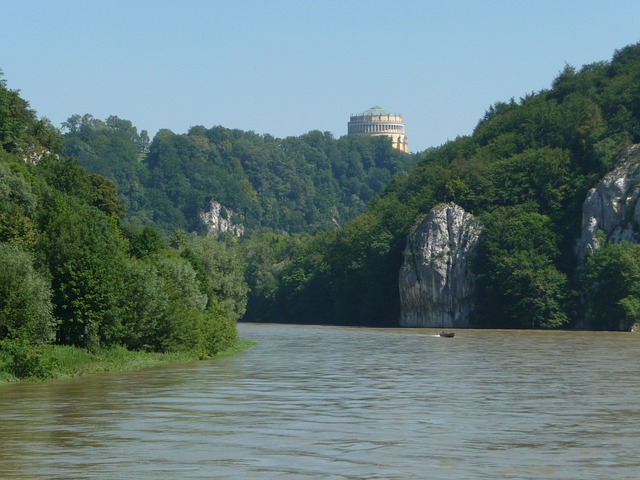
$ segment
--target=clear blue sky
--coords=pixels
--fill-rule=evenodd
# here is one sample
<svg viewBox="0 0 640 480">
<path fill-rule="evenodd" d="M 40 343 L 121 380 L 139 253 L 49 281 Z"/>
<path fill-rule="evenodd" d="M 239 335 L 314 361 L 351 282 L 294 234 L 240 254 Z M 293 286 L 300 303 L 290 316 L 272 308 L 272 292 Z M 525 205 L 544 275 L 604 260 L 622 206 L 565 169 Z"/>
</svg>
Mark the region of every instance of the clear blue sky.
<svg viewBox="0 0 640 480">
<path fill-rule="evenodd" d="M 56 127 L 73 114 L 89 113 L 102 119 L 115 114 L 154 135 L 161 127 L 183 134 L 193 125 L 218 125 L 286 137 L 313 130 L 330 131 L 337 137 L 344 135 L 349 116 L 376 105 L 404 115 L 411 151 L 420 151 L 469 133 L 491 104 L 547 88 L 566 63 L 576 67 L 611 58 L 615 50 L 640 41 L 640 0 L 394 0 L 189 0 L 173 1 L 151 0 L 0 0 L 0 67 L 10 88 L 19 90 L 41 117 L 48 117 Z"/>
</svg>

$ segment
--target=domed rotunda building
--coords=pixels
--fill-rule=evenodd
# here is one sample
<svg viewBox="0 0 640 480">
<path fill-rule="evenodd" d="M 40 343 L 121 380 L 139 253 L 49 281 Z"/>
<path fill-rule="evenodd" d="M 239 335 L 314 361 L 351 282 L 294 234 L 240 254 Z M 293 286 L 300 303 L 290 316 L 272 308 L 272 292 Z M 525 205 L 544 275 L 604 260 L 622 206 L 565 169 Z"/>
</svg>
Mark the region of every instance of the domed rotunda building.
<svg viewBox="0 0 640 480">
<path fill-rule="evenodd" d="M 405 132 L 405 127 L 402 115 L 389 112 L 378 106 L 374 106 L 363 113 L 351 116 L 348 125 L 348 135 L 355 135 L 380 136 L 387 136 L 391 138 L 393 147 L 408 154 L 408 141 Z"/>
</svg>

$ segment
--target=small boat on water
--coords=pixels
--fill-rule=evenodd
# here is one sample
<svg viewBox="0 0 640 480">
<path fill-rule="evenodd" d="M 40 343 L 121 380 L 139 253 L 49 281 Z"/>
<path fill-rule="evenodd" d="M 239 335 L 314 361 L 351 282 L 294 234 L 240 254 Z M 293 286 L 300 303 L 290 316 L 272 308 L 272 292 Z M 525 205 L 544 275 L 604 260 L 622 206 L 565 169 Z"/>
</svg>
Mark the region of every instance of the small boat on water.
<svg viewBox="0 0 640 480">
<path fill-rule="evenodd" d="M 442 330 L 439 335 L 441 337 L 449 338 L 453 338 L 455 335 L 455 333 L 453 332 Z"/>
</svg>

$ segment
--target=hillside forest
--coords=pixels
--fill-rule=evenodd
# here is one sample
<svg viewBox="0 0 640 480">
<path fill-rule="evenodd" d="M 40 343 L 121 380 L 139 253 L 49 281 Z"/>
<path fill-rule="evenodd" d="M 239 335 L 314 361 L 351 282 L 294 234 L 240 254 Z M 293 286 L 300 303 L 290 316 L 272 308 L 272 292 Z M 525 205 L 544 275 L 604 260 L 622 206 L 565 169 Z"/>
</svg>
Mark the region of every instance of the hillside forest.
<svg viewBox="0 0 640 480">
<path fill-rule="evenodd" d="M 399 318 L 398 274 L 409 229 L 438 203 L 453 201 L 477 217 L 485 229 L 473 266 L 478 282 L 476 325 L 485 328 L 572 328 L 586 324 L 595 329 L 626 330 L 640 318 L 640 245 L 610 242 L 587 259 L 585 274 L 578 275 L 574 244 L 580 228 L 582 204 L 589 189 L 614 167 L 621 152 L 640 140 L 640 43 L 617 50 L 611 59 L 580 67 L 565 66 L 547 89 L 490 105 L 471 134 L 423 152 L 408 154 L 395 151 L 387 139 L 352 136 L 337 137 L 317 131 L 284 139 L 221 127 L 194 126 L 184 135 L 161 129 L 153 139 L 126 120 L 113 116 L 101 121 L 88 114 L 71 116 L 58 131 L 46 118 L 38 118 L 27 101 L 0 76 L 0 359 L 16 371 L 38 369 L 33 349 L 42 344 L 70 345 L 90 350 L 116 345 L 133 350 L 163 351 L 190 350 L 203 357 L 222 351 L 237 340 L 237 320 L 355 325 L 396 326 Z M 214 201 L 224 206 L 245 229 L 241 237 L 226 232 L 209 237 L 201 216 Z"/>
<path fill-rule="evenodd" d="M 454 202 L 477 217 L 485 229 L 472 267 L 477 277 L 475 325 L 482 328 L 574 328 L 586 325 L 596 330 L 627 330 L 640 319 L 640 245 L 629 243 L 609 243 L 587 259 L 585 271 L 579 273 L 574 246 L 580 231 L 582 205 L 588 192 L 615 166 L 620 154 L 630 145 L 640 142 L 640 43 L 617 50 L 611 60 L 586 65 L 579 69 L 566 65 L 547 89 L 490 105 L 470 136 L 461 136 L 441 146 L 416 154 L 415 166 L 406 174 L 395 175 L 382 194 L 369 201 L 365 212 L 342 226 L 301 240 L 297 237 L 262 234 L 243 241 L 244 257 L 248 262 L 249 304 L 244 320 L 396 326 L 399 317 L 398 272 L 410 228 L 440 202 Z"/>
</svg>

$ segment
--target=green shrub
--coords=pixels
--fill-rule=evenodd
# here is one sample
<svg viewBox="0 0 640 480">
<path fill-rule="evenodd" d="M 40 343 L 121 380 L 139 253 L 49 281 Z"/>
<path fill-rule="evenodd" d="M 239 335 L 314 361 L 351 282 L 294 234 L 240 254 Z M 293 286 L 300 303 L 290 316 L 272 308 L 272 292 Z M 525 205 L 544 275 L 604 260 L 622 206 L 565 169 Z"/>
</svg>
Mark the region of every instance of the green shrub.
<svg viewBox="0 0 640 480">
<path fill-rule="evenodd" d="M 208 354 L 213 355 L 218 354 L 235 346 L 238 341 L 238 335 L 236 322 L 227 315 L 217 312 L 208 312 L 210 317 L 207 344 Z"/>
<path fill-rule="evenodd" d="M 45 379 L 52 376 L 53 365 L 44 357 L 39 349 L 31 346 L 23 339 L 15 339 L 11 340 L 5 339 L 0 344 L 0 349 L 3 353 L 5 361 L 5 370 L 20 379 L 31 378 Z"/>
<path fill-rule="evenodd" d="M 17 246 L 0 243 L 0 340 L 7 338 L 23 338 L 26 342 L 34 344 L 50 340 L 53 333 L 53 323 L 51 299 L 51 291 L 49 283 L 41 274 L 34 269 L 32 256 Z"/>
</svg>

